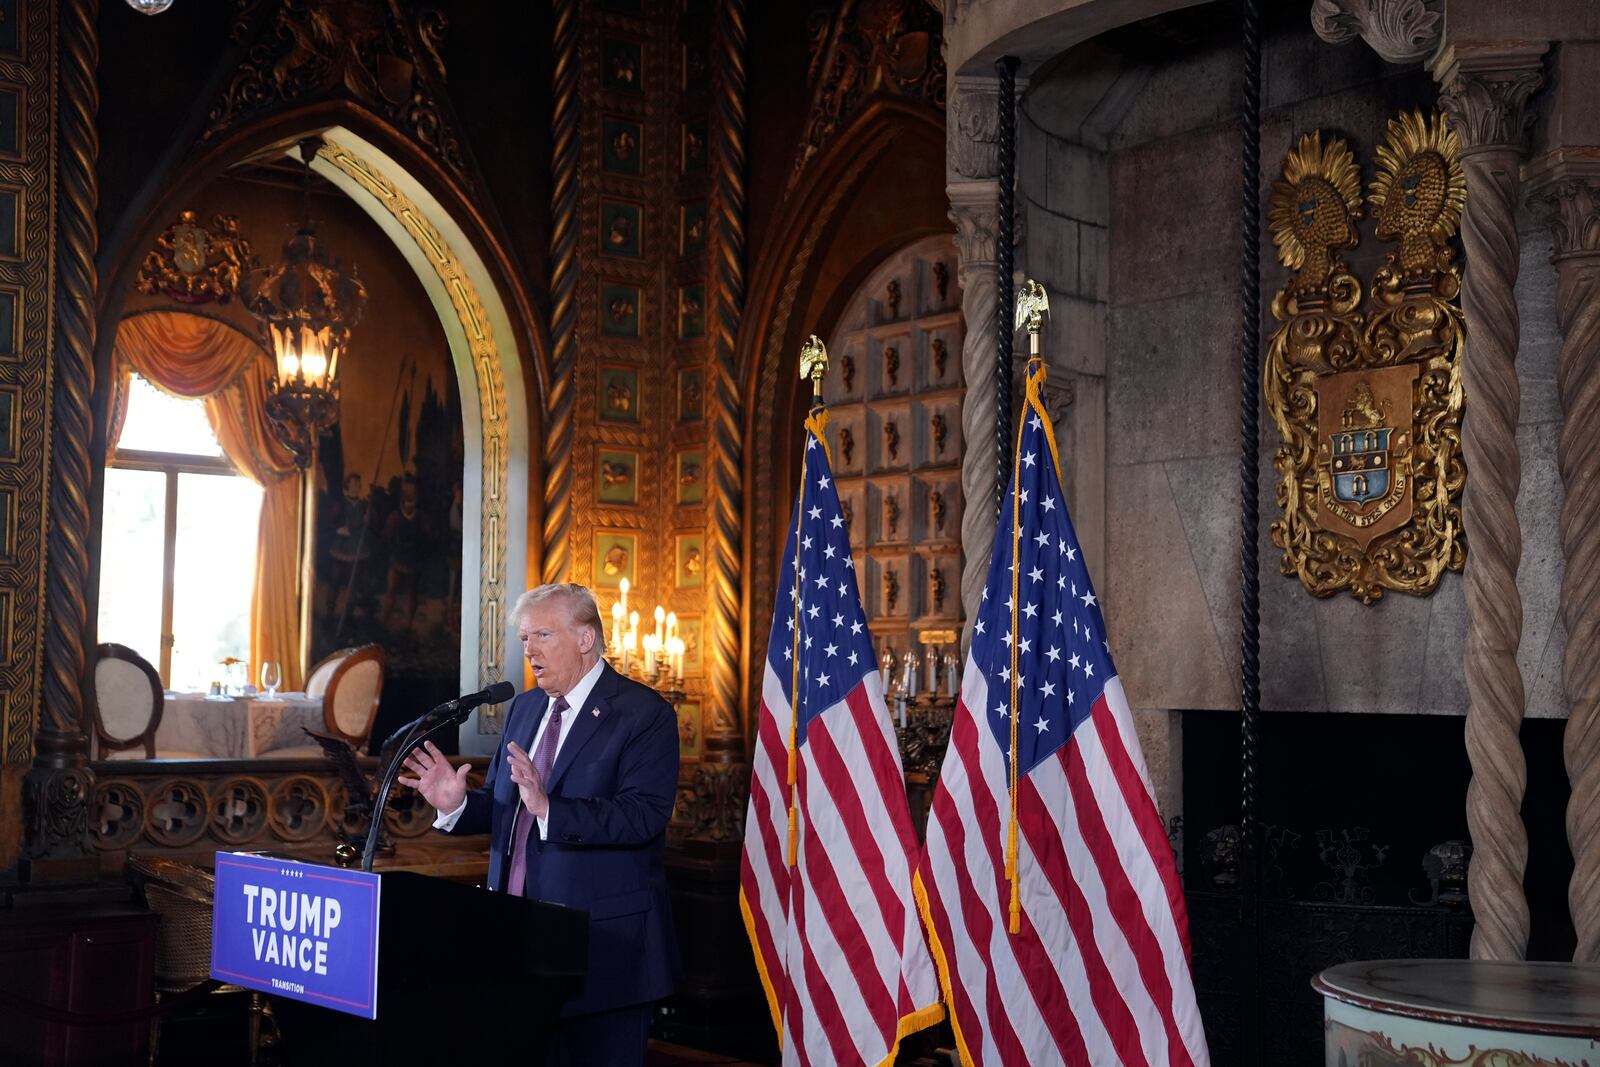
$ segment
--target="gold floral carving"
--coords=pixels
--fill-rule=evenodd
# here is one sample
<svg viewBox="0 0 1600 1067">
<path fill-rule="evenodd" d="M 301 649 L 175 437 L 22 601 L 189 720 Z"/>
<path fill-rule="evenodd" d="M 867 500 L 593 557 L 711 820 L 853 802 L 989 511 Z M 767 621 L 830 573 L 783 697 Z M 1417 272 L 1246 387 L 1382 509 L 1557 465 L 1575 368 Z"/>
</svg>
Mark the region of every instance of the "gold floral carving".
<svg viewBox="0 0 1600 1067">
<path fill-rule="evenodd" d="M 1342 1022 L 1328 1022 L 1328 1051 L 1339 1050 L 1340 1061 L 1371 1067 L 1579 1067 L 1564 1060 L 1550 1059 L 1529 1052 L 1507 1048 L 1480 1048 L 1470 1044 L 1462 1057 L 1454 1057 L 1431 1045 L 1425 1048 L 1402 1043 L 1397 1044 L 1383 1032 L 1358 1030 Z"/>
<path fill-rule="evenodd" d="M 1359 243 L 1362 209 L 1358 166 L 1346 142 L 1309 132 L 1288 155 L 1271 199 L 1268 220 L 1279 259 L 1294 272 L 1272 302 L 1279 326 L 1272 338 L 1262 375 L 1266 403 L 1283 440 L 1274 457 L 1283 517 L 1270 526 L 1283 574 L 1298 576 L 1309 592 L 1322 598 L 1347 589 L 1364 603 L 1376 602 L 1388 588 L 1423 596 L 1434 589 L 1445 570 L 1461 571 L 1465 558 L 1459 497 L 1466 476 L 1461 451 L 1463 318 L 1457 302 L 1461 273 L 1450 246 L 1466 199 L 1458 140 L 1441 117 L 1409 113 L 1390 120 L 1367 197 L 1377 238 L 1395 245 L 1371 279 L 1370 297 L 1363 310 L 1363 286 L 1339 256 Z"/>
<path fill-rule="evenodd" d="M 257 260 L 249 241 L 241 233 L 237 216 L 214 214 L 209 226 L 202 225 L 195 210 L 182 210 L 175 221 L 161 233 L 142 263 L 137 279 L 137 287 L 143 294 L 163 296 L 182 304 L 228 303 L 238 291 L 242 273 L 256 264 Z"/>
</svg>

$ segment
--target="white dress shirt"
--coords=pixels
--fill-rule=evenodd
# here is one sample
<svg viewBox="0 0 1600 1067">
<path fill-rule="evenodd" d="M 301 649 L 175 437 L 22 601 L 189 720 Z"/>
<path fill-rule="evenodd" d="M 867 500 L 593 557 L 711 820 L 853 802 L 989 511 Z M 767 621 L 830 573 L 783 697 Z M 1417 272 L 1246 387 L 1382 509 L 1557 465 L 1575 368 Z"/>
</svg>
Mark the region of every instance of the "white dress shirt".
<svg viewBox="0 0 1600 1067">
<path fill-rule="evenodd" d="M 606 662 L 602 660 L 595 664 L 569 692 L 563 695 L 569 704 L 568 710 L 563 715 L 555 750 L 552 756 L 552 768 L 576 718 L 598 680 Z M 448 831 L 453 828 L 466 806 L 466 799 L 449 813 L 440 812 L 433 825 L 437 829 Z M 538 748 L 552 717 L 547 713 L 543 718 L 528 751 L 530 758 Z M 546 817 L 536 817 L 540 840 L 546 839 Z"/>
</svg>

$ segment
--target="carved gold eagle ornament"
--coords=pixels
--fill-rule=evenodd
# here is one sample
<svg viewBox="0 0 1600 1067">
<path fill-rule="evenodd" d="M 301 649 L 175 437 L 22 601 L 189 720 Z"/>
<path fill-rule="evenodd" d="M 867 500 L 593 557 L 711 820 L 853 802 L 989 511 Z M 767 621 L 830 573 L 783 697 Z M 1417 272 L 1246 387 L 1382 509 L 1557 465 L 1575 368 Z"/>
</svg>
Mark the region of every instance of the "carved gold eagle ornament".
<svg viewBox="0 0 1600 1067">
<path fill-rule="evenodd" d="M 1280 261 L 1294 272 L 1272 301 L 1276 328 L 1262 368 L 1264 399 L 1283 440 L 1274 458 L 1282 516 L 1270 526 L 1283 574 L 1297 576 L 1308 591 L 1322 598 L 1346 589 L 1365 604 L 1375 602 L 1390 588 L 1421 596 L 1433 591 L 1445 570 L 1462 570 L 1465 552 L 1458 499 L 1466 476 L 1460 450 L 1464 325 L 1458 304 L 1460 269 L 1451 246 L 1466 197 L 1458 140 L 1441 116 L 1412 112 L 1390 120 L 1367 195 L 1375 237 L 1394 246 L 1372 277 L 1364 311 L 1363 286 L 1339 256 L 1360 243 L 1360 169 L 1346 141 L 1314 131 L 1303 135 L 1287 157 L 1271 198 L 1267 219 Z"/>
</svg>

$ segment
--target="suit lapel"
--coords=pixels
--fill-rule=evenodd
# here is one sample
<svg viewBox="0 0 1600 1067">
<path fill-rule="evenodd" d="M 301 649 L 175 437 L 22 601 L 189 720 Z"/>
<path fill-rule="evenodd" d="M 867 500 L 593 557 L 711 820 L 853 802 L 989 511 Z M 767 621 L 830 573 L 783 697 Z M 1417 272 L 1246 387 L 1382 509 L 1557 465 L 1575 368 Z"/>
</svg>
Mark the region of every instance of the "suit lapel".
<svg viewBox="0 0 1600 1067">
<path fill-rule="evenodd" d="M 551 781 L 545 785 L 553 793 L 568 769 L 576 760 L 579 753 L 608 722 L 613 711 L 609 706 L 616 674 L 607 663 L 584 702 L 561 745 L 551 775 Z"/>
</svg>

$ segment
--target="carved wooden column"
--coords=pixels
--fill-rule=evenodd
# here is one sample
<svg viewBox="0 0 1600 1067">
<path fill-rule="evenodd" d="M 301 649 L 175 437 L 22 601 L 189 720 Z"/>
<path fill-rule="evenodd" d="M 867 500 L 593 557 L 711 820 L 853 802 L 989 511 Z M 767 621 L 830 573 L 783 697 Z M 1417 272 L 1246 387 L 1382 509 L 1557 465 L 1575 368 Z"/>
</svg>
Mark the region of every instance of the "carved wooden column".
<svg viewBox="0 0 1600 1067">
<path fill-rule="evenodd" d="M 995 439 L 997 419 L 995 404 L 997 339 L 993 325 L 997 302 L 995 271 L 999 189 L 996 177 L 998 170 L 997 78 L 957 77 L 948 102 L 947 133 L 947 187 L 959 258 L 958 279 L 962 289 L 962 311 L 966 326 L 962 357 L 965 388 L 962 413 L 963 442 L 986 443 Z M 969 447 L 962 460 L 962 549 L 965 557 L 961 582 L 963 613 L 969 628 L 978 615 L 995 533 L 996 468 L 992 451 L 986 447 Z"/>
<path fill-rule="evenodd" d="M 1467 794 L 1467 817 L 1475 852 L 1468 877 L 1477 922 L 1472 941 L 1473 958 L 1520 959 L 1525 953 L 1530 919 L 1522 882 L 1529 847 L 1520 811 L 1526 784 L 1526 764 L 1519 737 L 1526 699 L 1516 656 L 1522 632 L 1522 606 L 1516 582 L 1522 538 L 1515 507 L 1520 484 L 1520 459 L 1515 436 L 1521 400 L 1515 364 L 1519 339 L 1519 317 L 1514 292 L 1520 264 L 1516 222 L 1527 100 L 1540 83 L 1545 42 L 1515 42 L 1488 47 L 1447 45 L 1432 66 L 1442 90 L 1440 104 L 1459 136 L 1468 191 L 1461 229 L 1465 258 L 1461 303 L 1468 333 L 1463 372 L 1466 405 L 1463 423 L 1463 451 L 1469 475 L 1463 498 L 1463 520 L 1470 543 L 1464 574 L 1468 622 L 1464 665 L 1469 695 L 1465 734 L 1473 775 Z"/>
<path fill-rule="evenodd" d="M 95 341 L 97 159 L 96 0 L 67 0 L 59 5 L 56 132 L 57 192 L 53 372 L 50 442 L 51 471 L 46 558 L 46 605 L 42 696 L 34 761 L 23 782 L 25 843 L 20 873 L 29 880 L 77 880 L 95 877 L 99 865 L 89 839 L 88 809 L 94 790 L 92 773 L 87 769 L 88 733 L 83 722 L 86 649 L 90 463 L 90 412 Z"/>
<path fill-rule="evenodd" d="M 1600 962 L 1600 659 L 1593 653 L 1600 636 L 1600 161 L 1594 148 L 1556 153 L 1539 163 L 1529 203 L 1546 221 L 1552 233 L 1558 282 L 1556 312 L 1562 338 L 1557 382 L 1564 416 L 1557 457 L 1565 492 L 1560 519 L 1565 568 L 1561 590 L 1561 610 L 1567 638 L 1562 677 L 1571 708 L 1564 738 L 1564 756 L 1571 786 L 1566 825 L 1575 867 L 1569 887 L 1569 906 L 1576 931 L 1576 961 Z"/>
</svg>

